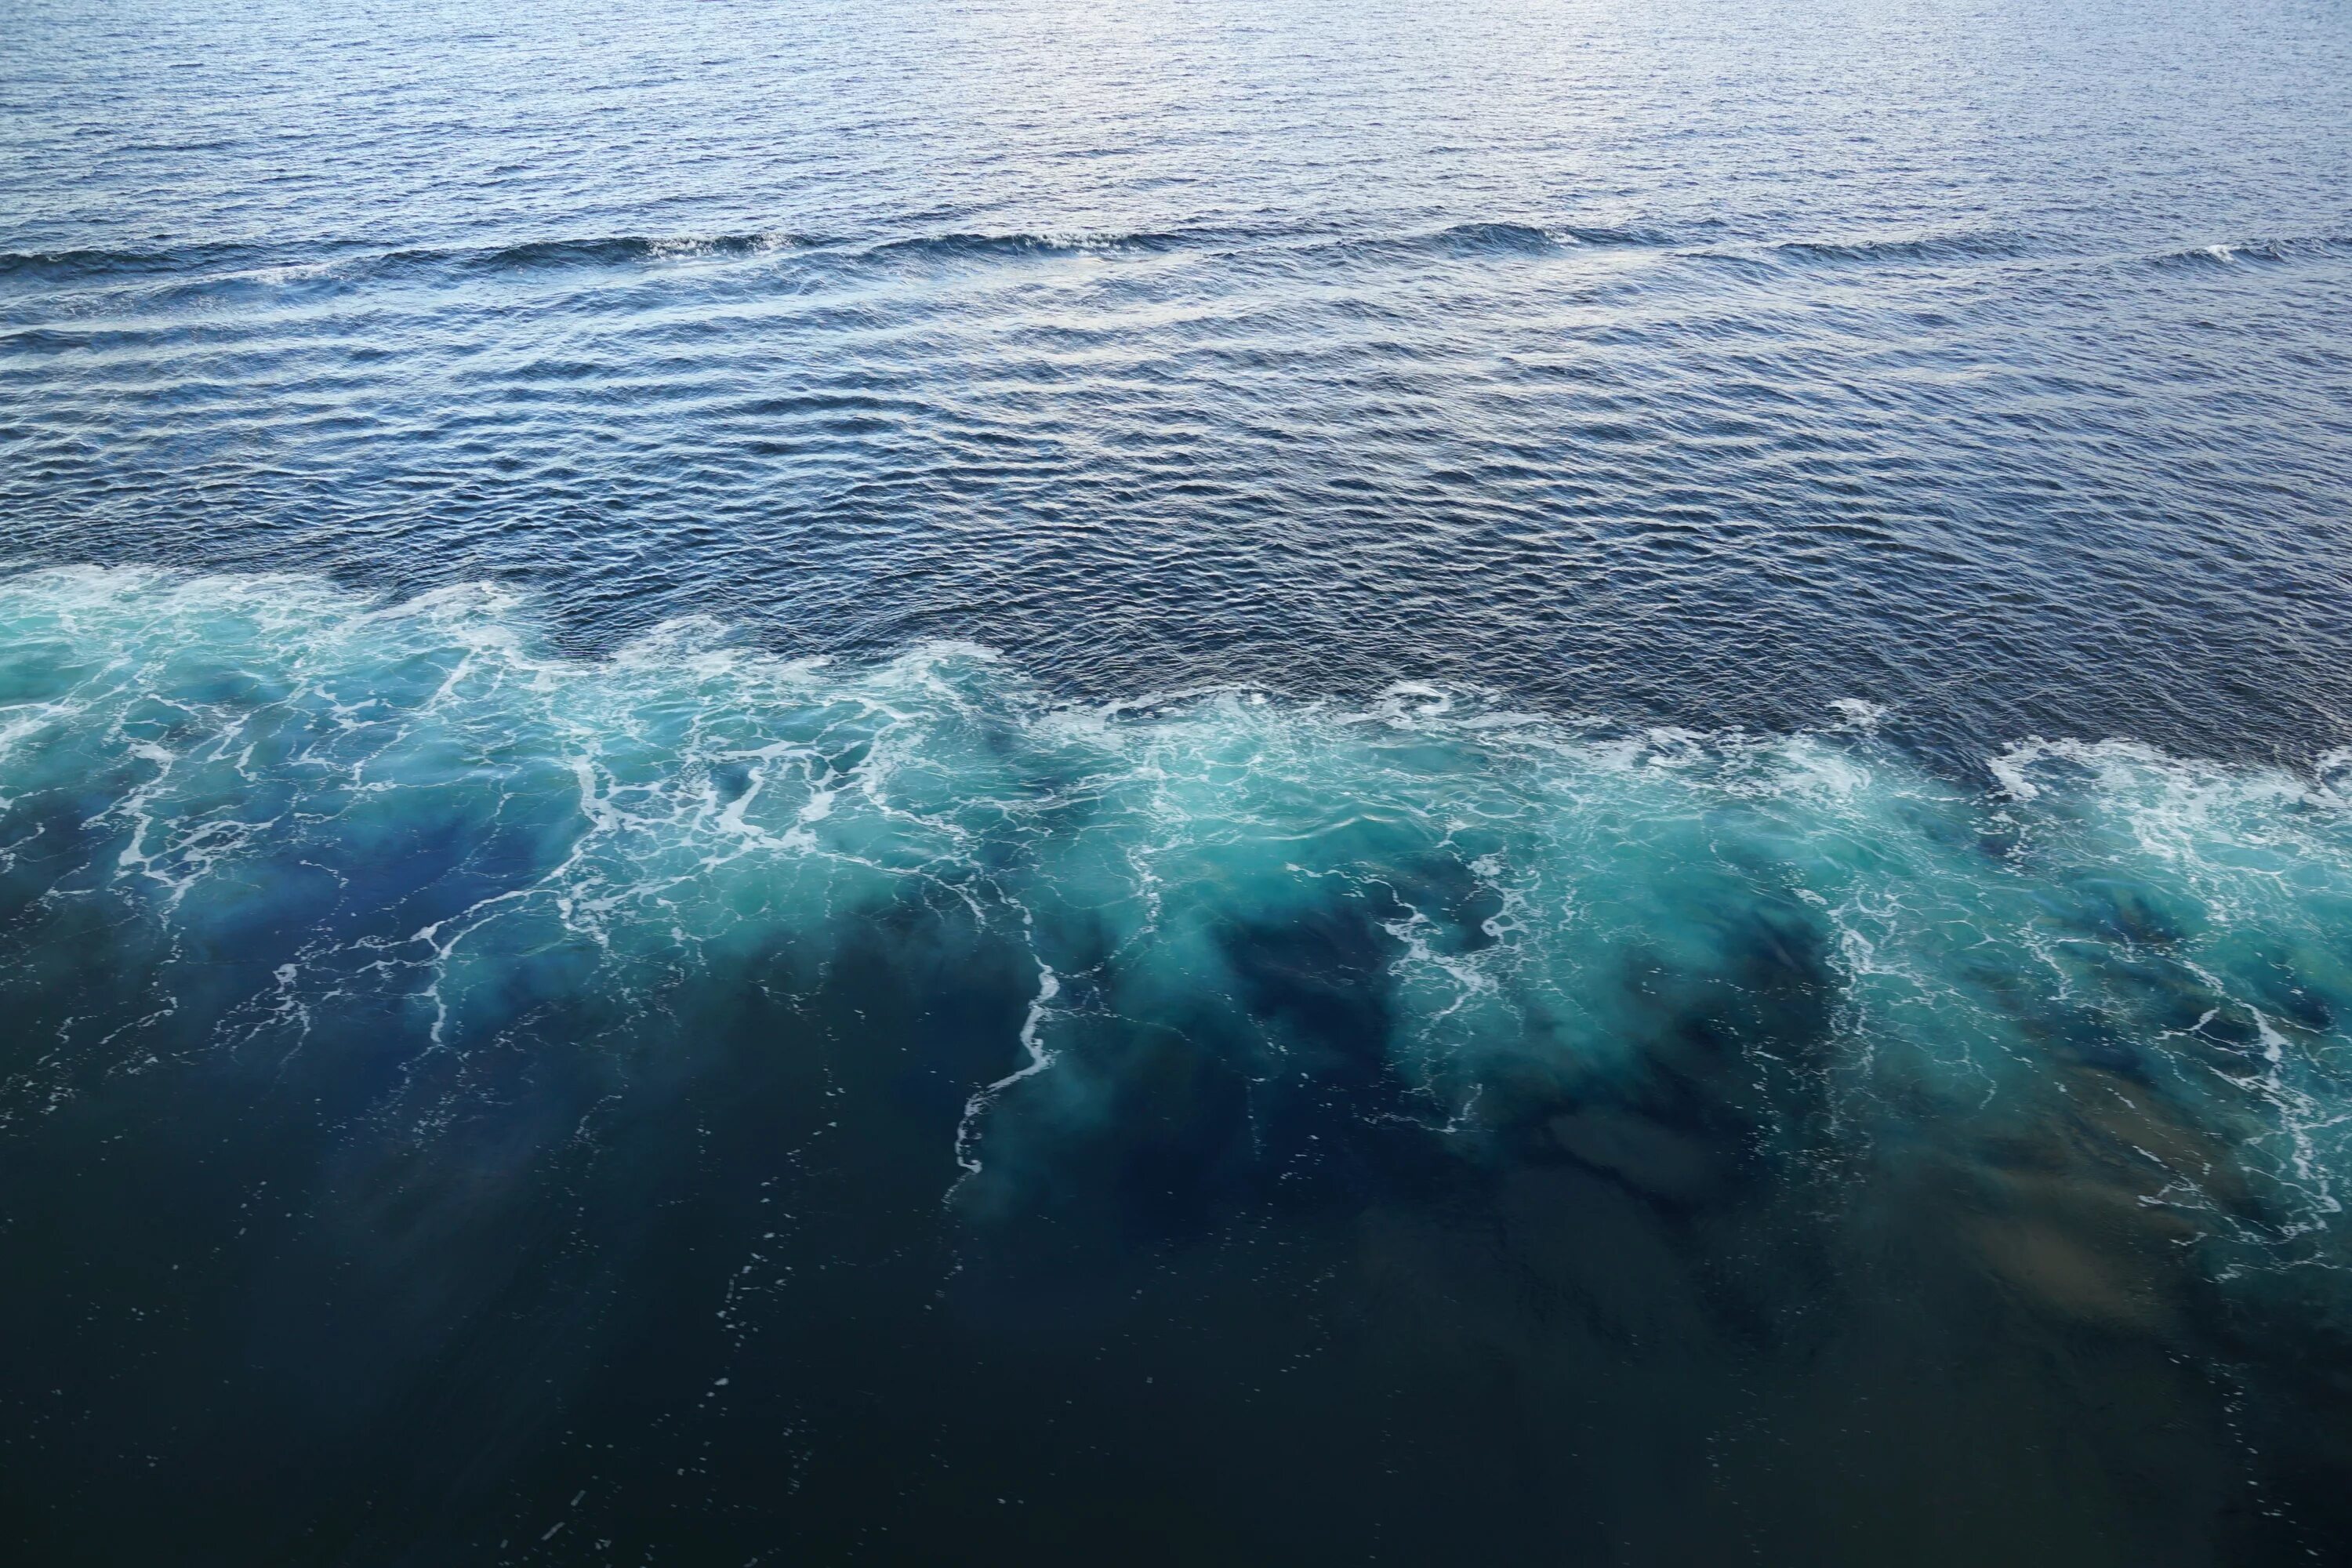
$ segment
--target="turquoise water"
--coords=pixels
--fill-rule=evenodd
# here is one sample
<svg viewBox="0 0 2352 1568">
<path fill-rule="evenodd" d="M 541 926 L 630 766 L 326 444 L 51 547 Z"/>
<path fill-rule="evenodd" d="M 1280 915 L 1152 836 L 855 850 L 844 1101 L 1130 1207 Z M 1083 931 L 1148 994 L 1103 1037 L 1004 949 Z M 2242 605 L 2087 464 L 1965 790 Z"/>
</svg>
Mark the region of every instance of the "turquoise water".
<svg viewBox="0 0 2352 1568">
<path fill-rule="evenodd" d="M 1380 1229 L 1494 1226 L 1495 1258 L 1446 1282 L 1473 1324 L 1497 1300 L 1590 1290 L 1545 1268 L 1601 1269 L 1597 1330 L 1638 1368 L 1654 1334 L 1754 1388 L 1912 1335 L 2015 1318 L 1977 1373 L 1996 1384 L 2053 1346 L 2135 1347 L 2173 1381 L 2171 1423 L 2263 1400 L 2314 1397 L 2282 1369 L 2352 1331 L 2343 1196 L 2352 1166 L 2352 797 L 2342 756 L 2303 773 L 2197 764 L 2130 743 L 2024 742 L 1987 761 L 1991 788 L 1939 778 L 1882 742 L 1859 700 L 1789 735 L 1641 729 L 1519 712 L 1483 693 L 1407 683 L 1353 704 L 1228 687 L 1098 704 L 1057 700 L 984 648 L 934 644 L 870 665 L 776 658 L 714 621 L 669 623 L 603 659 L 558 658 L 528 596 L 479 585 L 392 603 L 299 579 L 84 569 L 22 572 L 0 584 L 0 756 L 12 1245 L 110 1258 L 120 1297 L 173 1321 L 163 1258 L 381 1323 L 384 1361 L 338 1379 L 416 1378 L 474 1313 L 542 1318 L 581 1289 L 607 1321 L 677 1294 L 693 1300 L 696 1383 L 730 1388 L 803 1318 L 800 1275 L 912 1267 L 932 1282 L 894 1310 L 1069 1314 L 1083 1342 L 1103 1307 L 1060 1276 L 1150 1266 L 1208 1289 L 1270 1230 L 1366 1227 L 1360 1252 L 1229 1333 L 1231 1357 L 1404 1268 Z M 150 1224 L 58 1179 L 112 1161 L 204 1189 L 213 1129 L 292 1159 L 242 1190 L 247 1226 L 130 1244 Z M 587 1194 L 641 1178 L 723 1254 L 670 1279 L 576 1272 L 614 1247 Z M 247 1351 L 302 1381 L 352 1352 L 328 1344 Z M 1978 1410 L 1954 1444 L 2021 1441 L 2039 1416 Z M 201 1343 L 227 1326 L 140 1319 L 109 1333 Z M 2100 1400 L 2155 1398 L 2126 1372 L 2077 1371 Z M 2217 1426 L 2192 1469 L 2263 1465 Z M 1528 1180 L 1563 1183 L 1567 1219 L 1526 1214 Z M 1623 1231 L 1602 1244 L 1542 1234 L 1598 1212 Z M 865 1360 L 889 1336 L 855 1314 L 835 1351 Z M 1717 1388 L 1668 1423 L 1726 1421 L 1740 1401 Z M 2296 1441 L 2323 1454 L 2345 1427 L 2306 1408 Z M 494 1361 L 465 1374 L 489 1388 L 529 1380 Z M 714 1134 L 730 1104 L 766 1120 Z"/>
</svg>

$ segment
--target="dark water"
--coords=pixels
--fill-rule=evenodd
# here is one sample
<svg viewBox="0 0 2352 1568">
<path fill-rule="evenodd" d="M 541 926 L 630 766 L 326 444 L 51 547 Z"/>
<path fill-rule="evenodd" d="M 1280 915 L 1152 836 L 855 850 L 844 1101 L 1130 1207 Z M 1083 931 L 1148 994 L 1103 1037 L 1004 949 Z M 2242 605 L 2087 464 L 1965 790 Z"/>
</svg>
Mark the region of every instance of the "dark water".
<svg viewBox="0 0 2352 1568">
<path fill-rule="evenodd" d="M 0 1542 L 27 1563 L 2315 1563 L 2352 1545 L 2352 21 L 2340 5 L 1129 5 L 95 6 L 0 3 Z"/>
</svg>

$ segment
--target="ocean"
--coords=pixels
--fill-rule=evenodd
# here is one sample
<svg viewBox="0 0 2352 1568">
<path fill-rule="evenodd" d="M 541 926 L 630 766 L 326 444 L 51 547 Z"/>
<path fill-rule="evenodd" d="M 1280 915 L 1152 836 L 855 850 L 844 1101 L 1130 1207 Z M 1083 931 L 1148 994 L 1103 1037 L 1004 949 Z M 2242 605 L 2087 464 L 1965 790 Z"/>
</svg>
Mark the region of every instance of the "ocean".
<svg viewBox="0 0 2352 1568">
<path fill-rule="evenodd" d="M 0 74 L 0 1550 L 26 1563 L 2303 1563 L 2352 1557 L 2352 16 L 2310 3 L 1004 3 L 402 5 L 1 3 Z"/>
</svg>

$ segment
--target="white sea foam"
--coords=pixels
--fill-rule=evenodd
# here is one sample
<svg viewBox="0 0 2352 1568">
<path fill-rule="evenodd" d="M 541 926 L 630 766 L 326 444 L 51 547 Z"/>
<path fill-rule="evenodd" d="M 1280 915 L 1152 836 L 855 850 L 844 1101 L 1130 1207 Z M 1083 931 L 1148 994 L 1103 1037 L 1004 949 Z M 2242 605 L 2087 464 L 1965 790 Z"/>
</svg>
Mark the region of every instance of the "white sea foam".
<svg viewBox="0 0 2352 1568">
<path fill-rule="evenodd" d="M 2352 1138 L 2344 1023 L 2352 1013 L 2352 826 L 2338 753 L 2308 776 L 2184 762 L 2136 743 L 2026 741 L 1989 760 L 1990 795 L 1926 773 L 1874 737 L 1877 710 L 1850 701 L 1841 729 L 1790 736 L 1622 731 L 1495 709 L 1471 692 L 1402 681 L 1360 709 L 1225 687 L 1094 706 L 1055 702 L 985 648 L 937 643 L 862 668 L 766 656 L 711 621 L 677 621 L 602 661 L 544 653 L 526 599 L 488 584 L 374 605 L 303 580 L 64 570 L 0 581 L 0 639 L 56 649 L 53 683 L 0 709 L 0 784 L 11 875 L 47 878 L 36 897 L 104 900 L 119 930 L 152 929 L 160 952 L 102 1048 L 90 1026 L 6 1086 L 8 1106 L 37 1106 L 131 1060 L 240 920 L 282 904 L 301 928 L 222 1018 L 220 1042 L 278 1060 L 387 1008 L 412 1017 L 425 1047 L 464 1058 L 511 1027 L 519 986 L 597 994 L 626 1027 L 652 1027 L 669 991 L 757 951 L 782 950 L 812 974 L 845 938 L 892 921 L 1019 952 L 1031 992 L 1001 1068 L 972 1082 L 948 1162 L 970 1180 L 1023 1117 L 1089 1114 L 1101 1088 L 1086 1044 L 1107 1028 L 1210 1028 L 1292 1062 L 1297 1026 L 1266 994 L 1304 963 L 1328 966 L 1312 985 L 1378 1000 L 1389 1058 L 1437 1129 L 1466 1136 L 1505 1113 L 1493 1084 L 1534 1076 L 1577 1094 L 1637 1083 L 1682 1030 L 1733 1039 L 1769 1096 L 1817 1097 L 1855 1146 L 2050 1119 L 2110 1073 L 2156 1089 L 2165 1114 L 2268 1194 L 2258 1211 L 2209 1205 L 2228 1266 L 2336 1258 Z M 71 826 L 84 847 L 33 874 L 26 847 Z M 2194 1173 L 2169 1169 L 2163 1202 L 2193 1206 Z"/>
</svg>

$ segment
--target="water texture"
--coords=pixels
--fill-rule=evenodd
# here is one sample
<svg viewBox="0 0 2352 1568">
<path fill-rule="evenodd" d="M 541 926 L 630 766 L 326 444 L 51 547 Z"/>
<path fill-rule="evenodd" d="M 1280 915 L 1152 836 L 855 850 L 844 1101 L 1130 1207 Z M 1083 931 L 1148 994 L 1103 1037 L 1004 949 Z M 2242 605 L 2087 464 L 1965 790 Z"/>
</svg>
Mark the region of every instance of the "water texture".
<svg viewBox="0 0 2352 1568">
<path fill-rule="evenodd" d="M 1001 5 L 99 6 L 0 3 L 0 1519 L 10 1558 L 32 1563 L 2312 1563 L 2352 1554 L 2352 22 L 2329 5 Z"/>
<path fill-rule="evenodd" d="M 724 613 L 780 650 L 879 656 L 940 637 L 997 647 L 1057 689 L 1102 699 L 1229 679 L 1361 694 L 1401 678 L 1495 683 L 1559 710 L 1791 730 L 1843 695 L 1888 703 L 1910 742 L 1966 760 L 2028 735 L 2130 736 L 2185 755 L 2301 763 L 2352 738 L 2343 492 L 2352 480 L 2352 37 L 2333 5 L 558 5 L 491 19 L 471 6 L 11 4 L 0 100 L 0 552 L 43 560 L 309 571 L 403 592 L 489 577 L 545 586 L 566 647 L 600 653 L 678 614 Z"/>
<path fill-rule="evenodd" d="M 598 661 L 551 653 L 537 621 L 499 589 L 454 590 L 387 608 L 299 580 L 49 571 L 1 592 L 0 852 L 16 1042 L 0 1085 L 16 1273 L 44 1281 L 0 1318 L 13 1343 L 41 1345 L 17 1379 L 14 1510 L 57 1551 L 121 1460 L 125 1432 L 156 1445 L 131 1523 L 325 1561 L 482 1551 L 565 1521 L 645 1552 L 781 1540 L 930 1555 L 1003 1491 L 1040 1516 L 980 1539 L 1073 1551 L 1168 1511 L 1172 1561 L 1217 1551 L 1425 1556 L 1478 1517 L 1501 1553 L 1665 1559 L 1819 1547 L 1792 1504 L 1886 1520 L 1857 1560 L 1893 1552 L 1921 1514 L 1957 1531 L 1952 1560 L 2079 1531 L 2119 1561 L 2198 1561 L 2242 1531 L 2268 1547 L 2329 1538 L 2349 1437 L 2341 1369 L 2352 1313 L 2352 758 L 2315 779 L 2175 763 L 2143 746 L 2031 743 L 1994 760 L 1990 793 L 1945 784 L 1873 737 L 1872 710 L 1782 738 L 1563 724 L 1417 684 L 1370 705 L 1275 700 L 1235 688 L 1121 705 L 1054 702 L 1001 658 L 953 644 L 859 668 L 764 654 L 682 623 Z M 1433 1462 L 1427 1497 L 1188 1500 L 1195 1484 L 1100 1471 L 1129 1454 L 1256 1468 L 1262 1445 L 1325 1444 L 1326 1485 L 1353 1465 Z M 2278 1540 L 2230 1523 L 2226 1502 L 2298 1494 Z M 1969 1467 L 1930 1478 L 1874 1473 L 1900 1461 Z"/>
</svg>

